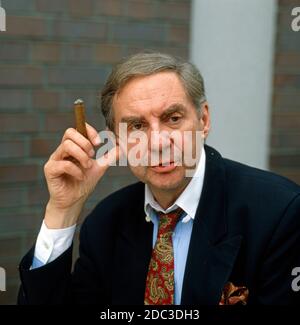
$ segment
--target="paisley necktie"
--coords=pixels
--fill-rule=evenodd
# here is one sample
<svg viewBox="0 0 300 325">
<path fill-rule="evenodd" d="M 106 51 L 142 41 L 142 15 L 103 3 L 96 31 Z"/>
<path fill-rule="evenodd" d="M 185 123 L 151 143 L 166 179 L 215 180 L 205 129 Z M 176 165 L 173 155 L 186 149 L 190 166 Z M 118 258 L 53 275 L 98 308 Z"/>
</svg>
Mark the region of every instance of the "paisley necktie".
<svg viewBox="0 0 300 325">
<path fill-rule="evenodd" d="M 174 255 L 173 250 L 172 235 L 180 216 L 182 210 L 179 208 L 167 214 L 159 213 L 159 226 L 156 243 L 152 251 L 146 282 L 144 301 L 145 305 L 169 305 L 174 303 Z"/>
</svg>

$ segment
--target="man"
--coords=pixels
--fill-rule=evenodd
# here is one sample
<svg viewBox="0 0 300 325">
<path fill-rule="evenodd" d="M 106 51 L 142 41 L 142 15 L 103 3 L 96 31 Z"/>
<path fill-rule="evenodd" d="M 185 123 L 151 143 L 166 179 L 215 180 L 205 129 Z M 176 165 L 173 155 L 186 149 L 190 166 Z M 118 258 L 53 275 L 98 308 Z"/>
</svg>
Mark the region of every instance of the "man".
<svg viewBox="0 0 300 325">
<path fill-rule="evenodd" d="M 147 152 L 156 152 L 160 158 L 157 163 L 130 165 L 131 171 L 142 181 L 117 191 L 102 201 L 86 219 L 81 228 L 80 243 L 80 256 L 71 275 L 72 253 L 72 239 L 78 218 L 86 200 L 108 167 L 109 159 L 104 164 L 94 159 L 94 147 L 101 143 L 96 130 L 88 125 L 88 140 L 72 128 L 66 131 L 61 143 L 45 165 L 45 174 L 50 195 L 42 227 L 35 246 L 23 259 L 20 266 L 22 284 L 19 296 L 19 304 L 77 303 L 82 304 L 198 304 L 207 305 L 230 304 L 238 301 L 245 304 L 286 304 L 299 303 L 299 294 L 292 289 L 292 270 L 300 265 L 300 187 L 281 177 L 225 159 L 213 148 L 197 144 L 196 133 L 206 139 L 210 128 L 210 115 L 201 75 L 193 65 L 163 54 L 135 54 L 115 67 L 102 91 L 102 109 L 108 128 L 113 131 L 118 139 L 117 146 L 109 153 L 115 158 L 128 153 L 136 144 L 130 142 L 124 154 L 118 127 L 122 123 L 127 123 L 126 136 L 138 131 L 143 132 L 151 139 L 151 133 L 165 131 L 169 134 L 174 131 L 182 135 L 183 143 L 179 156 L 173 136 L 168 137 L 171 152 L 169 161 L 163 161 L 161 157 L 165 149 L 161 135 L 157 145 L 151 140 L 147 142 Z M 193 154 L 200 153 L 191 178 L 187 175 L 189 168 L 185 163 L 177 164 L 177 159 L 190 144 Z M 191 144 L 183 137 L 188 131 L 193 134 Z"/>
</svg>

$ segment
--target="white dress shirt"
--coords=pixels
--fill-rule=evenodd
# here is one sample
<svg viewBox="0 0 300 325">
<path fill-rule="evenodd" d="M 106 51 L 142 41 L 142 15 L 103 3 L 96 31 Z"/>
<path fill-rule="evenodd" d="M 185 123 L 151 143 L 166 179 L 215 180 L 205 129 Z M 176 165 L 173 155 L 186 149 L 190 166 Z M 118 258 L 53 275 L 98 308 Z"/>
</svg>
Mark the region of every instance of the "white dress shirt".
<svg viewBox="0 0 300 325">
<path fill-rule="evenodd" d="M 147 184 L 145 186 L 145 198 L 144 207 L 146 215 L 146 219 L 148 222 L 152 221 L 154 225 L 153 236 L 153 248 L 155 244 L 158 230 L 158 221 L 156 211 L 160 211 L 164 213 L 168 213 L 180 207 L 184 212 L 176 227 L 173 235 L 174 261 L 175 294 L 174 296 L 175 304 L 180 304 L 183 279 L 188 250 L 189 243 L 191 235 L 193 222 L 199 202 L 202 190 L 204 178 L 206 157 L 204 148 L 202 148 L 201 156 L 194 175 L 185 189 L 173 204 L 165 210 L 160 206 L 153 196 Z M 76 229 L 76 225 L 62 229 L 48 229 L 43 220 L 42 226 L 37 239 L 32 267 L 32 269 L 39 267 L 51 262 L 57 258 L 71 246 L 74 235 Z"/>
</svg>

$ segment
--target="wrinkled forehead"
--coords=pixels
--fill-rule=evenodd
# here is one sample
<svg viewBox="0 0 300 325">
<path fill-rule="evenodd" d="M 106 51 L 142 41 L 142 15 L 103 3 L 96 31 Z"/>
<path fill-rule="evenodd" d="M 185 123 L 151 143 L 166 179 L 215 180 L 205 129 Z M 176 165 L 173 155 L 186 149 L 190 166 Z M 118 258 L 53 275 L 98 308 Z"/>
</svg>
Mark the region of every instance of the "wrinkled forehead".
<svg viewBox="0 0 300 325">
<path fill-rule="evenodd" d="M 178 103 L 183 104 L 188 101 L 184 88 L 180 79 L 176 73 L 172 72 L 161 72 L 150 76 L 136 77 L 127 82 L 115 96 L 113 106 L 117 114 L 125 113 L 127 111 L 137 111 L 144 114 L 146 110 L 161 110 L 168 107 L 173 104 Z"/>
</svg>

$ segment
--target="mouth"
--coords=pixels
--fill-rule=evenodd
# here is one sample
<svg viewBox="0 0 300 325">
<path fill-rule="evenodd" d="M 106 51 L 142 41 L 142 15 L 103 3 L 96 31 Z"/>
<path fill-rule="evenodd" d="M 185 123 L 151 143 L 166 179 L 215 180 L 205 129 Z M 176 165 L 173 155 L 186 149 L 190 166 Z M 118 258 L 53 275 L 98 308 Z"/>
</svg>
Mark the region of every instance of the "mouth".
<svg viewBox="0 0 300 325">
<path fill-rule="evenodd" d="M 155 166 L 151 166 L 150 168 L 157 173 L 167 173 L 173 171 L 177 166 L 174 161 L 167 163 L 160 163 L 160 164 Z"/>
</svg>

